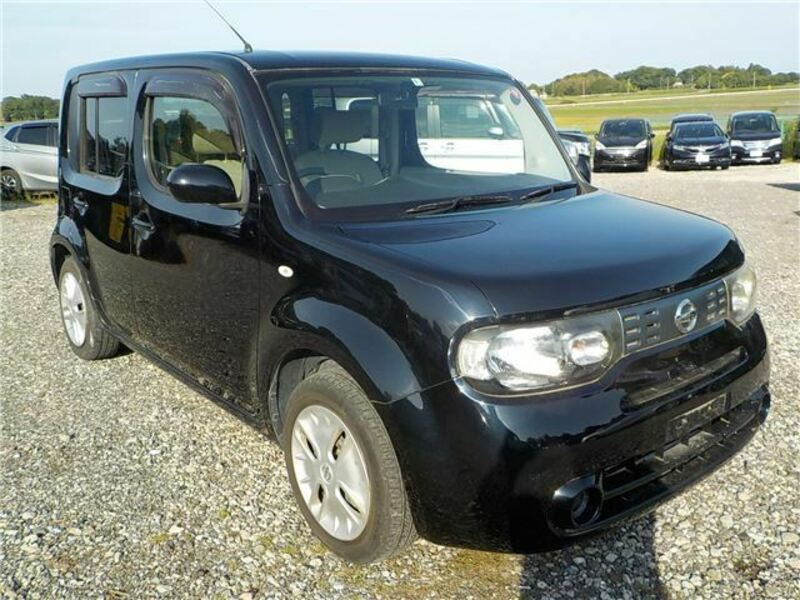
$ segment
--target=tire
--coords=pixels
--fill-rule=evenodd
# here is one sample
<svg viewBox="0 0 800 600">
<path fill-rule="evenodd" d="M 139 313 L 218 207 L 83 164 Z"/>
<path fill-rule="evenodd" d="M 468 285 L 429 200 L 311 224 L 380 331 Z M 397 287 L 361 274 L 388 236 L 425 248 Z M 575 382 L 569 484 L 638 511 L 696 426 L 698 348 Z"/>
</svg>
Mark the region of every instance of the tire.
<svg viewBox="0 0 800 600">
<path fill-rule="evenodd" d="M 80 270 L 72 257 L 66 257 L 59 274 L 59 297 L 62 321 L 68 343 L 76 355 L 85 360 L 97 360 L 112 357 L 118 352 L 119 342 L 101 324 Z"/>
<path fill-rule="evenodd" d="M 0 196 L 4 200 L 19 200 L 24 198 L 24 192 L 22 182 L 18 173 L 12 169 L 3 169 L 0 173 Z"/>
<path fill-rule="evenodd" d="M 388 434 L 379 416 L 358 384 L 342 369 L 332 362 L 325 362 L 319 370 L 301 382 L 292 393 L 286 405 L 285 426 L 281 439 L 289 477 L 296 501 L 312 531 L 331 551 L 348 561 L 362 563 L 379 561 L 400 553 L 414 541 L 416 534 L 398 460 Z M 364 494 L 353 494 L 353 503 L 343 489 L 359 489 L 359 485 L 346 485 L 343 479 L 355 480 L 351 476 L 338 480 L 336 473 L 342 464 L 353 465 L 353 459 L 340 463 L 338 452 L 346 452 L 349 457 L 357 456 L 366 473 L 367 501 Z M 364 517 L 360 525 L 354 525 L 352 533 L 343 530 L 340 534 L 330 530 L 335 526 L 329 522 L 324 526 L 325 514 L 344 510 L 343 514 Z M 301 491 L 296 469 L 300 469 L 304 487 Z M 315 504 L 319 519 L 313 515 L 308 502 Z M 341 422 L 330 425 L 331 414 Z M 324 501 L 329 501 L 328 508 L 322 508 Z M 328 435 L 321 434 L 326 429 L 333 433 Z M 349 516 L 343 520 L 350 526 Z M 314 422 L 328 425 L 312 426 Z M 315 453 L 326 457 L 321 460 Z"/>
</svg>

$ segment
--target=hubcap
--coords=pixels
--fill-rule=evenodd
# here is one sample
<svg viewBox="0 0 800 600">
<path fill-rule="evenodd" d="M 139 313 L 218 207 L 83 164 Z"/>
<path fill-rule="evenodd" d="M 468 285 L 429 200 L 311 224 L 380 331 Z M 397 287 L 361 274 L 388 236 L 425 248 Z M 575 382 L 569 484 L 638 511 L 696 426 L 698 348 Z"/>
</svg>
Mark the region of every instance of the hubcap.
<svg viewBox="0 0 800 600">
<path fill-rule="evenodd" d="M 14 192 L 17 188 L 17 183 L 16 178 L 10 175 L 3 175 L 0 178 L 0 182 L 2 186 Z"/>
<path fill-rule="evenodd" d="M 312 405 L 302 410 L 294 423 L 291 442 L 291 457 L 294 473 L 302 498 L 315 520 L 328 534 L 342 541 L 353 541 L 363 532 L 369 516 L 371 492 L 366 466 L 359 444 L 342 420 L 333 411 L 318 405 Z"/>
<path fill-rule="evenodd" d="M 77 279 L 71 272 L 66 272 L 62 279 L 60 293 L 60 301 L 63 321 L 65 329 L 70 340 L 75 346 L 79 347 L 83 345 L 86 335 L 86 330 L 87 314 L 86 305 L 82 289 Z"/>
</svg>

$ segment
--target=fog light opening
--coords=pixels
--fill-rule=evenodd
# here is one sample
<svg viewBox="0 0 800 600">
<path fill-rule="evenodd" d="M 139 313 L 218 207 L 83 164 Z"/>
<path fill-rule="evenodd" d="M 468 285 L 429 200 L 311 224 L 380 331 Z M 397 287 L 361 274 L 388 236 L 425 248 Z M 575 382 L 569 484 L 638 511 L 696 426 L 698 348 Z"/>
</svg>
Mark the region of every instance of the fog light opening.
<svg viewBox="0 0 800 600">
<path fill-rule="evenodd" d="M 570 506 L 570 516 L 573 526 L 578 527 L 583 527 L 588 525 L 595 521 L 599 515 L 602 498 L 600 490 L 594 486 L 580 491 L 573 499 Z"/>
</svg>

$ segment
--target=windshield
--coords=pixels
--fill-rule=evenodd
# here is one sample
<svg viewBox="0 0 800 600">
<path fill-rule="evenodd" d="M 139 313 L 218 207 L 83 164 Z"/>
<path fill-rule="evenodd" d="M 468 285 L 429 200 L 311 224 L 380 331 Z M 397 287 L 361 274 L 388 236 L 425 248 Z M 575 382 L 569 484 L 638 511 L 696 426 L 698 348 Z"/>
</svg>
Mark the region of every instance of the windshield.
<svg viewBox="0 0 800 600">
<path fill-rule="evenodd" d="M 571 170 L 538 115 L 513 83 L 486 78 L 428 75 L 368 74 L 286 78 L 265 82 L 268 98 L 297 180 L 315 209 L 336 213 L 338 217 L 360 219 L 399 214 L 414 204 L 461 197 L 514 194 L 516 199 L 533 188 L 572 180 Z"/>
<path fill-rule="evenodd" d="M 642 138 L 646 136 L 644 122 L 640 120 L 617 120 L 613 121 L 605 121 L 601 128 L 601 136 L 608 137 L 623 137 Z"/>
<path fill-rule="evenodd" d="M 675 134 L 675 139 L 703 138 L 722 137 L 724 135 L 719 127 L 715 123 L 705 122 L 696 122 L 694 123 L 687 123 L 678 125 Z"/>
<path fill-rule="evenodd" d="M 769 133 L 778 132 L 778 126 L 774 115 L 765 113 L 760 114 L 740 115 L 733 119 L 732 129 L 733 133 Z"/>
</svg>

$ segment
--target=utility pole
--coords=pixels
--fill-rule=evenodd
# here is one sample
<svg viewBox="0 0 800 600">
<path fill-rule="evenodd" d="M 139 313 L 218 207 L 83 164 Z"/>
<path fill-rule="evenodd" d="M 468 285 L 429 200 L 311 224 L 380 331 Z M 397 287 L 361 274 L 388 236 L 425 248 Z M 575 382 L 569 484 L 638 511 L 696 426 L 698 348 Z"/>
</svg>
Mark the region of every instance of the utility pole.
<svg viewBox="0 0 800 600">
<path fill-rule="evenodd" d="M 757 72 L 753 71 L 753 80 L 752 87 L 755 88 L 756 86 L 756 73 Z"/>
</svg>

